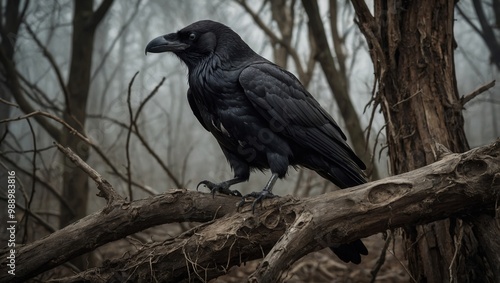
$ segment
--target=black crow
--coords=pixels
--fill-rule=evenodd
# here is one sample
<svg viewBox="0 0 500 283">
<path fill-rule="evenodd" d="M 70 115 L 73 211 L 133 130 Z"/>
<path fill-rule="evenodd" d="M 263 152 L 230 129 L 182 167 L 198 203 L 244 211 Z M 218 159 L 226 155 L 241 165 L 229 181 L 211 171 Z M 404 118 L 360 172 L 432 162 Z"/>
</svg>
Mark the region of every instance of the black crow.
<svg viewBox="0 0 500 283">
<path fill-rule="evenodd" d="M 272 189 L 277 179 L 285 177 L 289 166 L 302 166 L 313 170 L 341 188 L 355 186 L 366 182 L 362 172 L 365 166 L 346 143 L 346 137 L 332 117 L 325 111 L 294 75 L 257 54 L 230 28 L 218 22 L 204 20 L 193 23 L 177 32 L 157 37 L 147 44 L 146 53 L 174 52 L 187 66 L 189 87 L 187 95 L 190 106 L 194 114 L 205 129 L 214 135 L 235 174 L 234 178 L 220 183 L 214 183 L 207 180 L 200 182 L 212 191 L 232 195 L 242 196 L 238 191 L 229 189 L 232 185 L 249 180 L 251 170 L 258 169 L 262 170 L 270 169 L 272 176 L 261 192 L 256 192 L 243 196 L 242 205 L 247 197 L 255 197 L 252 208 L 264 198 L 274 197 Z M 331 248 L 343 261 L 359 263 L 361 259 L 360 254 L 367 255 L 367 248 L 359 240 Z"/>
</svg>

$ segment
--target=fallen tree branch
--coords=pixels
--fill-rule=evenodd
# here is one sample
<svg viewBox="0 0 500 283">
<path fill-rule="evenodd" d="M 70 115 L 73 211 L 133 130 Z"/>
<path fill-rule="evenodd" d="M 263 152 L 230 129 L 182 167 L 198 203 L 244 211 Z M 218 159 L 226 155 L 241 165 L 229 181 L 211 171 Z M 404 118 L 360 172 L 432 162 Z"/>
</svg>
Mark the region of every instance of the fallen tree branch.
<svg viewBox="0 0 500 283">
<path fill-rule="evenodd" d="M 242 212 L 236 212 L 235 205 L 240 198 L 219 195 L 213 199 L 210 194 L 180 190 L 129 203 L 117 201 L 106 215 L 103 211 L 88 216 L 44 238 L 19 249 L 16 259 L 16 277 L 11 277 L 5 270 L 5 265 L 1 266 L 0 281 L 10 280 L 14 282 L 25 280 L 106 243 L 159 224 L 186 221 L 207 222 L 175 238 L 140 249 L 137 253 L 104 262 L 103 266 L 87 270 L 72 277 L 61 279 L 61 283 L 86 280 L 101 282 L 128 280 L 132 281 L 187 282 L 192 279 L 208 280 L 226 272 L 231 266 L 266 255 L 261 263 L 249 280 L 259 282 L 277 282 L 284 271 L 295 261 L 311 251 L 375 234 L 392 228 L 430 222 L 452 216 L 492 213 L 500 197 L 500 139 L 493 144 L 461 154 L 447 154 L 442 160 L 411 172 L 340 191 L 298 200 L 288 196 L 264 201 L 264 205 L 253 214 L 245 206 Z"/>
</svg>

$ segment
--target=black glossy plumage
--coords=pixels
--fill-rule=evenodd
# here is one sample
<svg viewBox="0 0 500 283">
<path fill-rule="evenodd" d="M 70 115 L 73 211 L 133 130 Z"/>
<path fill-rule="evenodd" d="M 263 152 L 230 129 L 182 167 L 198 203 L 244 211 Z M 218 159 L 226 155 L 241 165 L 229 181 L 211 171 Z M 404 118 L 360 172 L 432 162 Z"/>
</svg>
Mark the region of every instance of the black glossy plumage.
<svg viewBox="0 0 500 283">
<path fill-rule="evenodd" d="M 365 183 L 362 171 L 366 167 L 346 143 L 346 137 L 333 119 L 306 90 L 294 75 L 256 54 L 238 35 L 225 25 L 211 21 L 199 21 L 188 26 L 177 32 L 158 37 L 150 42 L 146 48 L 146 53 L 173 52 L 187 65 L 189 72 L 189 83 L 188 100 L 194 114 L 205 129 L 214 135 L 235 173 L 235 178 L 218 184 L 207 181 L 201 182 L 214 191 L 230 194 L 240 194 L 228 189 L 231 185 L 248 180 L 252 169 L 270 169 L 274 176 L 265 188 L 266 195 L 272 195 L 271 190 L 276 178 L 284 178 L 290 166 L 303 166 L 315 171 L 341 188 L 345 188 Z M 367 254 L 367 250 L 360 240 L 333 248 L 343 261 L 360 263 L 360 254 Z"/>
</svg>

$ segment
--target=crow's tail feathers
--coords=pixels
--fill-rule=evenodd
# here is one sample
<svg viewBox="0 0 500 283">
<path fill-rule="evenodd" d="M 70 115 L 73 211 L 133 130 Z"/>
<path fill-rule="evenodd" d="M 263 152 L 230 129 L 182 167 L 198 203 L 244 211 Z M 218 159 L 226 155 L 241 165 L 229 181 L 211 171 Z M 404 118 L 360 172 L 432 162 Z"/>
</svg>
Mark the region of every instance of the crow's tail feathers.
<svg viewBox="0 0 500 283">
<path fill-rule="evenodd" d="M 358 239 L 352 242 L 346 244 L 342 244 L 337 247 L 330 247 L 330 248 L 342 261 L 347 262 L 351 262 L 357 264 L 361 263 L 361 255 L 368 255 L 368 251 L 362 241 Z"/>
</svg>

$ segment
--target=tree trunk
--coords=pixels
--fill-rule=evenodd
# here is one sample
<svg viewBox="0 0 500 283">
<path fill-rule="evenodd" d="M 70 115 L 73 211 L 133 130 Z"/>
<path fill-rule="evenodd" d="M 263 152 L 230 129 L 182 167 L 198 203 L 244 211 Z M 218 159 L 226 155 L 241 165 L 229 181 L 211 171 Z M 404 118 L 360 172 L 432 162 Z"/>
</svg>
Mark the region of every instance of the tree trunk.
<svg viewBox="0 0 500 283">
<path fill-rule="evenodd" d="M 336 64 L 329 45 L 318 4 L 316 0 L 302 0 L 302 4 L 308 16 L 308 23 L 312 37 L 318 49 L 317 60 L 320 64 L 328 84 L 332 92 L 333 97 L 338 106 L 341 116 L 344 121 L 346 130 L 349 137 L 349 141 L 352 145 L 355 152 L 364 161 L 367 166 L 372 179 L 379 179 L 378 171 L 371 159 L 371 152 L 369 149 L 368 142 L 365 138 L 364 131 L 349 94 L 349 82 L 344 68 L 340 66 L 346 65 L 344 61 Z M 335 53 L 337 61 L 346 59 L 344 55 Z M 337 31 L 333 31 L 333 40 L 339 40 Z M 337 13 L 336 7 L 331 6 L 330 13 Z M 333 46 L 342 44 L 335 41 Z M 338 47 L 334 51 L 342 48 Z"/>
<path fill-rule="evenodd" d="M 72 50 L 69 79 L 67 84 L 67 88 L 69 93 L 66 103 L 66 110 L 64 113 L 63 119 L 74 128 L 80 132 L 84 132 L 84 128 L 86 117 L 86 107 L 88 94 L 90 87 L 90 76 L 94 37 L 94 29 L 87 27 L 89 19 L 93 12 L 93 1 L 75 1 L 74 6 L 74 12 L 72 42 Z M 61 205 L 60 227 L 63 227 L 86 215 L 86 211 L 88 194 L 88 176 L 83 172 L 70 165 L 67 161 L 64 168 L 63 185 L 63 196 L 74 210 L 76 215 L 71 214 Z M 71 148 L 84 160 L 87 160 L 89 155 L 89 147 L 76 136 L 64 130 L 62 139 L 62 143 Z"/>
<path fill-rule="evenodd" d="M 22 19 L 19 12 L 20 4 L 20 0 L 14 0 L 6 2 L 5 11 L 1 11 L 3 20 L 0 24 L 1 45 L 3 55 L 5 60 L 13 61 L 14 49 L 16 42 L 18 30 Z M 0 67 L 0 99 L 11 102 L 12 98 L 12 94 L 7 81 L 7 71 L 3 63 Z M 6 137 L 8 133 L 7 123 L 0 123 L 0 152 L 6 151 L 6 146 L 3 141 Z M 0 102 L 0 120 L 9 118 L 12 106 L 9 105 L 3 102 Z M 2 169 L 0 172 L 0 180 L 3 184 L 7 184 L 7 171 Z M 8 239 L 9 233 L 5 228 L 0 231 L 0 239 Z M 7 214 L 3 213 L 0 217 L 0 221 L 5 224 L 7 220 Z"/>
<path fill-rule="evenodd" d="M 76 130 L 83 133 L 86 119 L 86 108 L 91 82 L 91 72 L 95 30 L 114 0 L 109 0 L 103 1 L 95 12 L 93 10 L 93 1 L 75 0 L 74 5 L 74 11 L 72 41 L 72 49 L 69 78 L 66 87 L 68 91 L 67 97 L 65 97 L 66 104 L 66 108 L 63 115 L 63 119 Z M 86 215 L 86 211 L 88 195 L 88 177 L 82 171 L 77 169 L 69 162 L 65 162 L 63 181 L 63 196 L 74 209 L 76 216 L 69 212 L 62 205 L 61 209 L 60 226 L 63 227 L 77 219 Z M 65 131 L 64 130 L 61 143 L 73 149 L 83 160 L 87 160 L 89 153 L 89 146 L 72 133 Z"/>
<path fill-rule="evenodd" d="M 0 44 L 6 60 L 12 61 L 14 56 L 14 48 L 16 43 L 18 30 L 22 20 L 23 15 L 19 12 L 20 4 L 20 0 L 13 0 L 7 2 L 5 6 L 5 11 L 2 16 L 2 22 L 0 22 L 0 30 L 1 40 Z M 7 101 L 11 101 L 12 95 L 8 85 L 1 83 L 0 86 L 0 99 Z M 9 118 L 11 106 L 4 103 L 0 103 L 0 120 Z M 4 144 L 1 142 L 7 133 L 7 124 L 3 123 L 0 123 L 0 150 L 3 150 Z M 7 82 L 7 77 L 5 68 L 0 68 L 0 78 L 2 82 Z"/>
<path fill-rule="evenodd" d="M 442 144 L 454 152 L 465 152 L 469 147 L 464 131 L 462 109 L 456 85 L 453 52 L 455 42 L 453 37 L 454 1 L 442 0 L 408 1 L 375 1 L 374 16 L 370 13 L 364 1 L 353 1 L 360 27 L 368 42 L 375 72 L 376 94 L 376 102 L 381 106 L 386 123 L 387 138 L 392 174 L 400 174 L 427 165 L 438 159 L 436 142 Z M 411 276 L 418 282 L 483 282 L 491 280 L 488 264 L 479 253 L 480 247 L 470 225 L 457 218 L 451 218 L 426 225 L 405 227 L 404 232 Z"/>
<path fill-rule="evenodd" d="M 94 13 L 93 6 L 93 1 L 75 0 L 74 5 L 74 11 L 70 71 L 67 86 L 68 94 L 66 98 L 66 107 L 63 118 L 66 122 L 79 132 L 83 133 L 87 114 L 86 109 L 91 83 L 92 58 L 94 46 L 95 30 L 111 5 L 113 1 L 103 1 L 97 10 Z M 73 209 L 75 213 L 74 215 L 61 204 L 60 227 L 63 227 L 87 215 L 87 207 L 89 190 L 88 185 L 88 177 L 84 172 L 73 166 L 69 160 L 65 160 L 63 176 L 62 196 Z M 63 131 L 62 140 L 63 144 L 73 149 L 83 160 L 87 160 L 89 156 L 89 145 L 72 133 L 67 131 Z M 80 267 L 84 267 L 85 261 L 81 259 L 73 263 Z"/>
<path fill-rule="evenodd" d="M 291 46 L 292 42 L 292 38 L 294 26 L 294 8 L 295 1 L 291 1 L 291 3 L 287 0 L 278 0 L 276 1 L 270 1 L 271 11 L 273 19 L 277 24 L 281 34 L 281 40 L 285 43 Z M 286 69 L 288 64 L 288 58 L 289 54 L 286 47 L 284 45 L 277 42 L 272 42 L 273 46 L 274 63 Z"/>
</svg>

